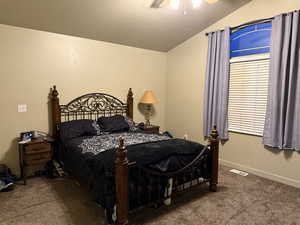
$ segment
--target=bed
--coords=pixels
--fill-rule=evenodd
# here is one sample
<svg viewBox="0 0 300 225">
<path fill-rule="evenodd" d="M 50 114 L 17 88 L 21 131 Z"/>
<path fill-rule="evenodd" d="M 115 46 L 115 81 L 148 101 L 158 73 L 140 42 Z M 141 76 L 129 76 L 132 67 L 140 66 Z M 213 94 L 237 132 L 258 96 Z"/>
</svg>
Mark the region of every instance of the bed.
<svg viewBox="0 0 300 225">
<path fill-rule="evenodd" d="M 52 133 L 55 140 L 55 156 L 67 170 L 84 182 L 89 184 L 94 200 L 105 209 L 108 223 L 122 225 L 128 224 L 128 216 L 131 212 L 150 205 L 171 204 L 171 198 L 179 192 L 188 190 L 200 184 L 209 183 L 209 191 L 217 191 L 218 175 L 218 156 L 219 144 L 218 133 L 215 126 L 212 130 L 208 145 L 204 145 L 194 142 L 146 132 L 136 127 L 133 121 L 133 94 L 130 88 L 128 92 L 126 103 L 111 95 L 103 93 L 92 93 L 81 96 L 64 105 L 60 104 L 57 90 L 55 85 L 51 90 L 50 96 L 52 121 Z"/>
</svg>

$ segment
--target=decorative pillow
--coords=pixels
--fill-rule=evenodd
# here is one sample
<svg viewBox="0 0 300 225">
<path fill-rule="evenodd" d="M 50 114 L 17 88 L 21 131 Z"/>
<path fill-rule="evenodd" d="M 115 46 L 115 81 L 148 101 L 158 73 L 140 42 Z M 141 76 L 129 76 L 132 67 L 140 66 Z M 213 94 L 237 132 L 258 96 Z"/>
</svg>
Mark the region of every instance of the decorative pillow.
<svg viewBox="0 0 300 225">
<path fill-rule="evenodd" d="M 125 119 L 122 115 L 114 115 L 116 116 L 106 117 L 99 117 L 97 121 L 101 129 L 102 130 L 106 132 L 114 132 L 123 131 L 127 131 L 129 130 L 129 126 Z"/>
<path fill-rule="evenodd" d="M 97 135 L 100 135 L 104 133 L 101 129 L 96 120 L 93 120 L 92 125 L 95 129 L 97 133 Z"/>
<path fill-rule="evenodd" d="M 92 120 L 73 120 L 75 121 L 70 121 L 61 123 L 59 128 L 60 134 L 61 139 L 64 141 L 74 138 L 84 136 L 91 136 L 100 135 L 101 133 L 100 127 L 98 125 L 96 121 Z"/>
<path fill-rule="evenodd" d="M 133 132 L 139 130 L 139 129 L 136 125 L 134 121 L 130 118 L 126 116 L 124 118 L 127 123 L 129 127 L 129 131 Z"/>
</svg>

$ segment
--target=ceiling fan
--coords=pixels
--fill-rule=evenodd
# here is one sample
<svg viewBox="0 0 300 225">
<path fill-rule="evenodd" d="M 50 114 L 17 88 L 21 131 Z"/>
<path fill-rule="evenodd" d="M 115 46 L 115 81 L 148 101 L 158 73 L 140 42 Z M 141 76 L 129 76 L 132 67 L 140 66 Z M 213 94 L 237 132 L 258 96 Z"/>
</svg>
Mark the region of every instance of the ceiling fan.
<svg viewBox="0 0 300 225">
<path fill-rule="evenodd" d="M 178 9 L 180 5 L 180 1 L 182 0 L 154 0 L 151 5 L 151 8 L 160 8 L 165 6 L 170 5 L 174 8 Z M 195 0 L 191 0 L 193 7 L 195 8 L 199 6 L 203 0 Z M 210 4 L 215 3 L 219 0 L 204 0 L 206 2 Z"/>
</svg>

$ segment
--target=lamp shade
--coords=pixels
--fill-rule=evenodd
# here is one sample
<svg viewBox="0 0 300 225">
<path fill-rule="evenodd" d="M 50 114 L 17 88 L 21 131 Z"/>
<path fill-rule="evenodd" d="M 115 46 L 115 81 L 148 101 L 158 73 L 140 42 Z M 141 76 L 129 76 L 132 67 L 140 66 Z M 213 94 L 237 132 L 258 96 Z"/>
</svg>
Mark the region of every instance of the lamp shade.
<svg viewBox="0 0 300 225">
<path fill-rule="evenodd" d="M 217 2 L 219 0 L 206 0 L 207 3 L 212 4 Z"/>
<path fill-rule="evenodd" d="M 158 101 L 154 95 L 153 91 L 149 90 L 145 91 L 145 92 L 140 101 L 140 103 L 147 104 L 153 104 L 158 103 Z"/>
</svg>

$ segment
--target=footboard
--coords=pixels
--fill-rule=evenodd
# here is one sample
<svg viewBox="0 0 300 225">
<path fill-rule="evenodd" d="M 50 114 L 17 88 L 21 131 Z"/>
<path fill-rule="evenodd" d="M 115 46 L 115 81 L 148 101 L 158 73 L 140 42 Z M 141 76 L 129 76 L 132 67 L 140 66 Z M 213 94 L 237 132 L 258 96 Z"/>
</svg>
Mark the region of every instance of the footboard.
<svg viewBox="0 0 300 225">
<path fill-rule="evenodd" d="M 210 171 L 209 176 L 203 178 L 201 172 L 201 166 L 204 155 L 199 154 L 195 159 L 179 171 L 171 173 L 160 174 L 146 168 L 140 168 L 136 167 L 135 163 L 129 163 L 127 157 L 127 151 L 124 145 L 124 139 L 120 139 L 120 143 L 116 153 L 116 173 L 115 177 L 116 193 L 116 213 L 117 219 L 116 221 L 117 225 L 124 225 L 128 224 L 128 214 L 130 209 L 151 204 L 161 204 L 164 200 L 166 204 L 170 204 L 170 199 L 176 192 L 186 190 L 198 185 L 209 182 L 209 191 L 217 191 L 218 177 L 219 151 L 219 144 L 218 133 L 215 126 L 211 132 L 211 136 L 209 139 L 209 144 L 207 147 L 209 151 L 209 158 L 208 156 Z M 143 186 L 135 182 L 129 182 L 129 174 L 137 180 L 148 183 Z M 129 189 L 131 193 L 135 193 L 135 200 L 129 207 Z M 144 193 L 144 197 L 141 197 L 140 193 Z"/>
</svg>

